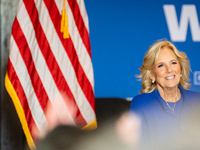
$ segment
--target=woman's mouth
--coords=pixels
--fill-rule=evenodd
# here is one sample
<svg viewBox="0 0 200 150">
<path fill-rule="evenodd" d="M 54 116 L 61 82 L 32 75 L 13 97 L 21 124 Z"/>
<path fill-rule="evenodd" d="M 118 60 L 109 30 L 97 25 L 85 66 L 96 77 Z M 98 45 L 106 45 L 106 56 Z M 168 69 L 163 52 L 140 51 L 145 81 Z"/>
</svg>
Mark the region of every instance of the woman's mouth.
<svg viewBox="0 0 200 150">
<path fill-rule="evenodd" d="M 175 78 L 175 75 L 171 76 L 164 78 L 168 80 Z"/>
</svg>

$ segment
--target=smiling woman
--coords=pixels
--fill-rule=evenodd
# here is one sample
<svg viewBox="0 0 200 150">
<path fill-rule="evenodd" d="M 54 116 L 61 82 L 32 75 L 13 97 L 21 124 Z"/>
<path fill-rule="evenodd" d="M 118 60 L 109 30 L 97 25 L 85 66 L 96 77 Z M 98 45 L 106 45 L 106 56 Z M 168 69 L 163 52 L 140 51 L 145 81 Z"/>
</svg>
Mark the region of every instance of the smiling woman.
<svg viewBox="0 0 200 150">
<path fill-rule="evenodd" d="M 170 148 L 174 148 L 170 145 L 161 145 L 158 143 L 163 143 L 167 138 L 171 144 L 173 143 L 175 136 L 179 135 L 187 130 L 185 125 L 186 119 L 195 108 L 200 106 L 200 93 L 194 92 L 188 90 L 190 86 L 189 81 L 189 76 L 190 66 L 188 58 L 187 60 L 187 55 L 183 52 L 178 51 L 174 45 L 168 41 L 158 41 L 150 47 L 146 54 L 141 69 L 140 67 L 141 74 L 137 77 L 141 78 L 142 84 L 143 89 L 139 92 L 143 93 L 133 98 L 130 110 L 140 116 L 142 121 L 142 134 L 141 138 L 142 144 L 142 148 L 146 149 L 153 148 L 151 149 L 162 148 L 159 146 L 164 146 Z"/>
<path fill-rule="evenodd" d="M 187 57 L 186 53 L 178 51 L 176 47 L 171 43 L 168 41 L 159 41 L 150 47 L 145 56 L 144 59 L 142 66 L 140 69 L 141 73 L 142 74 L 136 77 L 141 78 L 142 82 L 142 85 L 143 89 L 139 92 L 143 93 L 147 93 L 152 92 L 156 87 L 157 89 L 157 85 L 154 78 L 154 80 L 153 80 L 149 77 L 153 75 L 154 70 L 156 67 L 159 63 L 164 63 L 162 59 L 166 56 L 164 55 L 169 52 L 170 51 L 165 51 L 165 54 L 163 51 L 160 55 L 160 50 L 167 49 L 173 51 L 169 54 L 173 55 L 171 59 L 173 59 L 174 57 L 175 62 L 172 61 L 171 63 L 176 63 L 180 64 L 180 67 L 181 71 L 180 76 L 182 76 L 179 83 L 184 89 L 188 89 L 191 85 L 192 84 L 189 84 L 190 79 L 189 78 L 189 74 L 190 68 L 189 59 L 187 59 Z M 158 58 L 160 56 L 160 61 Z M 163 67 L 161 66 L 157 66 L 158 67 Z M 170 59 L 168 57 L 168 56 L 166 58 Z M 163 65 L 165 64 L 161 64 L 159 65 Z M 152 84 L 152 82 L 154 83 L 156 84 Z"/>
<path fill-rule="evenodd" d="M 180 81 L 181 71 L 180 65 L 178 60 L 176 56 L 173 51 L 169 48 L 167 47 L 163 47 L 160 52 L 156 61 L 155 67 L 154 67 L 150 76 L 151 80 L 156 81 L 156 85 L 159 92 L 164 99 L 166 101 L 171 102 L 175 102 L 179 100 L 180 98 L 180 92 L 177 87 Z M 168 95 L 172 97 L 169 99 Z M 169 94 L 172 93 L 171 95 Z"/>
</svg>

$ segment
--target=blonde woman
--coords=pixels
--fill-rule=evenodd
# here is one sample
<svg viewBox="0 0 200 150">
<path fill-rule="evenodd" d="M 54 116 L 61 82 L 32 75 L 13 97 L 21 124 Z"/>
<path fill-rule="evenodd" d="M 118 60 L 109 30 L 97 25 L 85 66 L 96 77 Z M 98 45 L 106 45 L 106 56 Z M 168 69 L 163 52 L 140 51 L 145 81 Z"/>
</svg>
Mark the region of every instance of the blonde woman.
<svg viewBox="0 0 200 150">
<path fill-rule="evenodd" d="M 200 104 L 200 93 L 189 91 L 190 86 L 189 81 L 189 76 L 190 68 L 189 61 L 186 54 L 184 52 L 180 52 L 171 42 L 167 41 L 158 41 L 150 47 L 146 54 L 141 68 L 140 69 L 141 73 L 138 77 L 142 80 L 142 88 L 143 88 L 140 92 L 141 94 L 134 97 L 131 103 L 130 111 L 138 114 L 141 118 L 142 122 L 142 126 L 141 149 L 159 149 L 163 146 L 168 149 L 173 148 L 173 142 L 175 137 L 183 132 L 187 129 L 185 125 L 186 119 L 194 109 L 196 107 Z"/>
</svg>

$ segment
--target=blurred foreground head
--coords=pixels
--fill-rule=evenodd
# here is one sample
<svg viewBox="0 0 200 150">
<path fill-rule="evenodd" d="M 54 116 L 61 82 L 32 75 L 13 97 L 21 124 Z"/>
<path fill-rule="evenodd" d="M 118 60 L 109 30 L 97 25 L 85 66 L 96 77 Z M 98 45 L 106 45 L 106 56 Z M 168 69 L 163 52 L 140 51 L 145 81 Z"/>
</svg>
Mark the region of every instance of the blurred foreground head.
<svg viewBox="0 0 200 150">
<path fill-rule="evenodd" d="M 62 94 L 62 97 L 56 98 L 55 97 L 54 101 L 48 101 L 47 106 L 46 104 L 45 113 L 44 111 L 46 121 L 44 125 L 43 123 L 42 129 L 39 131 L 36 125 L 34 124 L 32 128 L 32 134 L 35 140 L 35 142 L 42 139 L 50 132 L 60 125 L 73 126 L 78 126 L 74 121 L 77 115 L 78 109 L 74 101 L 71 100 L 66 94 Z"/>
<path fill-rule="evenodd" d="M 44 139 L 39 142 L 37 146 L 37 150 L 123 150 L 129 150 L 129 149 L 133 150 L 137 150 L 138 143 L 140 136 L 140 121 L 138 117 L 133 114 L 130 115 L 129 113 L 124 113 L 118 120 L 111 123 L 111 121 L 103 123 L 105 124 L 101 126 L 102 127 L 92 131 L 84 130 L 81 129 L 73 126 L 59 126 L 47 135 Z"/>
</svg>

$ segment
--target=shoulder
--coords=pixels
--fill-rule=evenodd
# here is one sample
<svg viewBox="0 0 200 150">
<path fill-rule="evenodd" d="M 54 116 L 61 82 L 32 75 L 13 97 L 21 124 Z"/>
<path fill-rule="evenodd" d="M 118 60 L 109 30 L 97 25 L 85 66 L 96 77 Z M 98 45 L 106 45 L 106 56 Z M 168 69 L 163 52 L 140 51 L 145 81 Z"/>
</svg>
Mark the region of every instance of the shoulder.
<svg viewBox="0 0 200 150">
<path fill-rule="evenodd" d="M 200 103 L 200 93 L 198 92 L 193 91 L 189 90 L 184 90 L 182 94 L 183 94 L 183 105 L 184 103 L 183 107 L 185 107 L 182 109 L 186 110 L 184 112 L 188 115 L 190 116 L 191 114 L 192 116 L 197 114 L 199 113 Z"/>
<path fill-rule="evenodd" d="M 135 110 L 140 109 L 146 106 L 152 99 L 151 93 L 143 93 L 141 94 L 140 94 L 136 96 L 132 99 L 130 108 L 131 110 Z"/>
<path fill-rule="evenodd" d="M 200 93 L 195 91 L 187 90 L 182 89 L 181 91 L 183 95 L 184 101 L 191 104 L 199 104 L 200 106 Z"/>
<path fill-rule="evenodd" d="M 181 90 L 183 93 L 183 94 L 185 97 L 196 98 L 200 100 L 200 93 L 195 91 L 187 90 L 183 90 L 185 89 Z"/>
<path fill-rule="evenodd" d="M 144 93 L 140 94 L 136 96 L 132 99 L 132 103 L 140 103 L 147 99 L 151 97 L 150 94 L 151 93 Z"/>
</svg>

